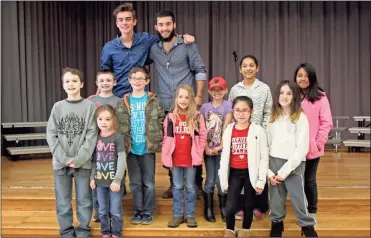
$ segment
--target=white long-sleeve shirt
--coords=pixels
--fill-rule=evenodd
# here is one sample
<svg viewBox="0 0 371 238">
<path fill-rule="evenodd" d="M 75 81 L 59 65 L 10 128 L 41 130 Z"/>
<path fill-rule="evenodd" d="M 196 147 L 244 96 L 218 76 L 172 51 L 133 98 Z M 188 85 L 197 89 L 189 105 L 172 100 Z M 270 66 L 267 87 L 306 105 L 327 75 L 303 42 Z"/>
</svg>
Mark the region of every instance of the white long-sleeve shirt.
<svg viewBox="0 0 371 238">
<path fill-rule="evenodd" d="M 291 172 L 297 168 L 302 161 L 306 161 L 306 155 L 309 149 L 309 124 L 306 115 L 302 112 L 299 118 L 294 124 L 289 119 L 281 116 L 273 123 L 269 123 L 267 128 L 268 140 L 268 144 L 270 151 L 270 156 L 278 158 L 287 160 L 287 161 L 276 174 L 280 176 L 285 179 Z M 268 179 L 275 174 L 270 170 L 268 170 Z"/>
</svg>

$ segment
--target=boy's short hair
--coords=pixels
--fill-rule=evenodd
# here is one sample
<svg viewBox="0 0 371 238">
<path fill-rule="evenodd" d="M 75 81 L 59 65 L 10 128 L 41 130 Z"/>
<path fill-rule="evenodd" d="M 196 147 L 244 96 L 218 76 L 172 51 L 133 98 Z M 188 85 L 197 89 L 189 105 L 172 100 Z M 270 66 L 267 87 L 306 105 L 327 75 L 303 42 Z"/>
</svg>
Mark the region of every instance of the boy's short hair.
<svg viewBox="0 0 371 238">
<path fill-rule="evenodd" d="M 99 75 L 106 74 L 110 74 L 112 76 L 113 80 L 116 80 L 115 76 L 113 72 L 108 70 L 102 70 L 104 71 L 99 71 L 96 76 L 96 80 L 97 80 Z"/>
<path fill-rule="evenodd" d="M 84 80 L 82 71 L 79 70 L 74 68 L 72 68 L 66 67 L 62 69 L 62 73 L 61 80 L 63 84 L 63 78 L 65 74 L 69 72 L 74 75 L 77 75 L 79 78 L 81 83 L 84 83 Z"/>
<path fill-rule="evenodd" d="M 133 73 L 141 72 L 142 73 L 145 75 L 145 79 L 148 79 L 149 81 L 150 77 L 149 73 L 146 68 L 138 66 L 133 68 L 129 71 L 128 77 L 130 78 Z"/>
<path fill-rule="evenodd" d="M 175 16 L 173 12 L 171 11 L 165 10 L 167 11 L 161 11 L 156 14 L 156 18 L 163 17 L 171 17 L 174 24 L 175 20 Z"/>
<path fill-rule="evenodd" d="M 136 13 L 133 7 L 133 4 L 131 3 L 125 3 L 123 4 L 122 4 L 118 6 L 114 9 L 113 15 L 115 16 L 115 20 L 117 20 L 117 15 L 121 12 L 127 12 L 125 11 L 131 12 L 134 19 L 136 19 Z"/>
</svg>

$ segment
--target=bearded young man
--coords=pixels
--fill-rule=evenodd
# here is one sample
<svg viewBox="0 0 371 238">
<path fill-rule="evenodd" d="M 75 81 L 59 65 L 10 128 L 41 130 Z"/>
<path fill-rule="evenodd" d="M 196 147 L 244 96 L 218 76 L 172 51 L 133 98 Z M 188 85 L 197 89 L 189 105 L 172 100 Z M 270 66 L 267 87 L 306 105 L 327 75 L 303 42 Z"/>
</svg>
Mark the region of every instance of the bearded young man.
<svg viewBox="0 0 371 238">
<path fill-rule="evenodd" d="M 157 20 L 155 28 L 160 38 L 159 42 L 151 46 L 149 58 L 154 62 L 156 73 L 156 93 L 161 104 L 166 112 L 170 112 L 174 99 L 175 91 L 180 85 L 185 84 L 192 86 L 196 93 L 196 103 L 199 109 L 201 107 L 203 100 L 203 94 L 205 82 L 207 78 L 207 73 L 205 65 L 199 54 L 196 44 L 185 44 L 183 37 L 175 33 L 176 25 L 174 13 L 170 11 L 162 11 L 156 14 Z M 203 195 L 202 184 L 202 166 L 198 166 L 196 174 L 197 196 L 198 200 Z M 162 198 L 172 198 L 172 174 L 169 168 L 170 185 L 169 189 L 163 194 Z"/>
<path fill-rule="evenodd" d="M 131 69 L 138 66 L 144 67 L 149 52 L 152 45 L 158 42 L 161 39 L 155 35 L 152 35 L 146 32 L 138 33 L 133 32 L 137 22 L 136 12 L 131 3 L 125 3 L 115 7 L 113 14 L 115 18 L 116 26 L 121 33 L 114 39 L 106 43 L 103 48 L 101 58 L 101 70 L 103 71 L 107 70 L 113 72 L 117 82 L 113 89 L 114 95 L 121 98 L 127 93 L 131 92 L 131 86 L 128 79 L 128 74 Z M 188 35 L 184 35 L 185 44 L 192 44 L 195 40 L 193 36 Z"/>
</svg>

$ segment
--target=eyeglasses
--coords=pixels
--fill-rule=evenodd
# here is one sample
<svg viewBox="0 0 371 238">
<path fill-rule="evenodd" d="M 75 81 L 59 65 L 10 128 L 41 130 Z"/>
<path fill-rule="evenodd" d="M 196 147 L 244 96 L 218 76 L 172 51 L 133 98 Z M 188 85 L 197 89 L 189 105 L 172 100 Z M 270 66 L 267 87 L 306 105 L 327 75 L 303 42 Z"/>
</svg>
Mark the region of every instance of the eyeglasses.
<svg viewBox="0 0 371 238">
<path fill-rule="evenodd" d="M 252 111 L 248 109 L 240 110 L 233 109 L 233 113 L 237 115 L 242 114 L 244 115 L 251 112 Z"/>
<path fill-rule="evenodd" d="M 129 79 L 133 81 L 144 82 L 146 81 L 146 78 L 141 78 L 129 77 Z"/>
</svg>

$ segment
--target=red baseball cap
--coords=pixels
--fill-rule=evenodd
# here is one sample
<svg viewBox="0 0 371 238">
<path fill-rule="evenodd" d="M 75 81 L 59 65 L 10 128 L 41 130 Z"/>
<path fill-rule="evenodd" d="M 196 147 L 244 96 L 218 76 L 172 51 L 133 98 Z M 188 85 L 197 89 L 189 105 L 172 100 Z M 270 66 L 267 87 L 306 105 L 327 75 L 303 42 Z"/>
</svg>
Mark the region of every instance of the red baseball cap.
<svg viewBox="0 0 371 238">
<path fill-rule="evenodd" d="M 222 89 L 227 89 L 227 85 L 225 79 L 221 77 L 215 77 L 213 78 L 209 81 L 208 88 L 210 90 L 216 87 L 218 87 Z"/>
</svg>

